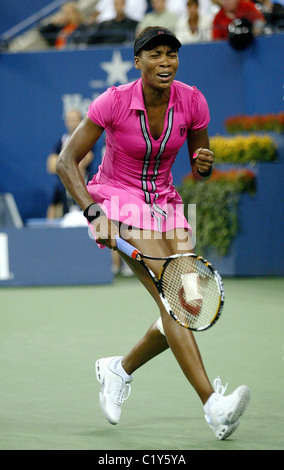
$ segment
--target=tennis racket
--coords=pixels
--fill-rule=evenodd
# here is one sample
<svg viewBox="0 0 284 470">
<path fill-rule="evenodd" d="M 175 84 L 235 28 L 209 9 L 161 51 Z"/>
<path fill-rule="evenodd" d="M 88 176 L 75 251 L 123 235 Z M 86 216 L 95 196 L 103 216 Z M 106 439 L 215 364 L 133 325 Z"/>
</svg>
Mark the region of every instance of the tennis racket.
<svg viewBox="0 0 284 470">
<path fill-rule="evenodd" d="M 116 240 L 118 250 L 130 257 L 139 261 L 148 271 L 156 285 L 162 302 L 166 309 L 173 319 L 185 328 L 195 331 L 202 331 L 211 327 L 219 318 L 222 312 L 224 301 L 224 289 L 222 279 L 220 275 L 209 262 L 205 260 L 201 257 L 191 253 L 173 255 L 165 258 L 158 258 L 146 255 L 140 252 L 130 244 L 118 236 Z M 143 261 L 144 259 L 159 260 L 165 260 L 157 280 L 154 274 Z"/>
</svg>

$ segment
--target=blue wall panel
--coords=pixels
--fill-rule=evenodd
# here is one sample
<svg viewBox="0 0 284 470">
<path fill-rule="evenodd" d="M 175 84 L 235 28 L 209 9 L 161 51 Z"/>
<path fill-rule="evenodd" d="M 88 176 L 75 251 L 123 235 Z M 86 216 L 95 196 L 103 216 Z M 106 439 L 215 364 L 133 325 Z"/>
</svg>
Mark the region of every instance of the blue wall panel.
<svg viewBox="0 0 284 470">
<path fill-rule="evenodd" d="M 111 250 L 98 248 L 94 240 L 88 237 L 88 228 L 24 228 L 22 229 L 10 229 L 0 232 L 1 239 L 0 250 L 0 286 L 39 286 L 70 285 L 90 285 L 111 283 L 113 279 L 111 268 Z M 3 263 L 6 259 L 8 251 L 8 260 L 3 268 Z M 3 234 L 8 236 L 3 244 Z"/>
</svg>

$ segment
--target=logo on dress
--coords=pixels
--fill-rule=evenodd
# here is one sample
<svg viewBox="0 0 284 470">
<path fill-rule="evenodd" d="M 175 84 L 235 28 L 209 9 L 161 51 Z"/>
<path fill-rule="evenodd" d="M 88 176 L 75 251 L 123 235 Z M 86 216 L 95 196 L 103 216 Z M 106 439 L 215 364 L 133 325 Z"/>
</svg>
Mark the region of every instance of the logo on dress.
<svg viewBox="0 0 284 470">
<path fill-rule="evenodd" d="M 186 132 L 187 128 L 185 124 L 179 126 L 180 132 L 180 136 L 183 137 Z"/>
</svg>

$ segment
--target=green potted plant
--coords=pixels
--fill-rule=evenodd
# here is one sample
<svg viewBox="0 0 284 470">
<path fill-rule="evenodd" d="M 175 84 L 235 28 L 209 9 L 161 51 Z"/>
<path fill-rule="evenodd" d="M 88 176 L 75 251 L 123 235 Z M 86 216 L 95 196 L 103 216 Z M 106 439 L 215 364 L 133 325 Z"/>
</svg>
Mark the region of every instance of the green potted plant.
<svg viewBox="0 0 284 470">
<path fill-rule="evenodd" d="M 197 209 L 196 214 L 196 249 L 197 253 L 205 256 L 208 250 L 212 250 L 220 256 L 225 256 L 228 252 L 231 244 L 238 231 L 239 226 L 237 213 L 240 195 L 244 192 L 254 195 L 255 191 L 256 180 L 254 172 L 248 169 L 232 169 L 225 171 L 215 169 L 210 179 L 205 183 L 196 182 L 191 175 L 186 176 L 179 190 L 186 209 L 189 204 L 196 204 Z"/>
</svg>

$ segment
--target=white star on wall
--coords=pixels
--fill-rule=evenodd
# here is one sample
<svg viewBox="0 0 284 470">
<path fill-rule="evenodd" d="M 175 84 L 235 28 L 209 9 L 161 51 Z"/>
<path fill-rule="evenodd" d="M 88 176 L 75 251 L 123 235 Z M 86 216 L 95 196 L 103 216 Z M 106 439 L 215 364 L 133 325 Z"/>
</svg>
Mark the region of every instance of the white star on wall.
<svg viewBox="0 0 284 470">
<path fill-rule="evenodd" d="M 99 65 L 108 75 L 106 82 L 107 85 L 111 86 L 117 83 L 122 84 L 128 83 L 127 73 L 135 64 L 131 61 L 123 61 L 120 51 L 114 51 L 113 53 L 111 62 L 101 62 Z"/>
</svg>

